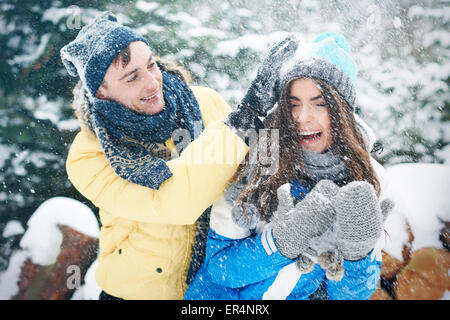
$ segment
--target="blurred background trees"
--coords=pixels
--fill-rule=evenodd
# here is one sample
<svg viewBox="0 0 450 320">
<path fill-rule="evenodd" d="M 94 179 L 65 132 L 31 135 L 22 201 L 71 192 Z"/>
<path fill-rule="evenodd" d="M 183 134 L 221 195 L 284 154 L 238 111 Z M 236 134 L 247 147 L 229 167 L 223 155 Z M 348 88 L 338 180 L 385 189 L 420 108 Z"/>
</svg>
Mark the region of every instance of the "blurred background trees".
<svg viewBox="0 0 450 320">
<path fill-rule="evenodd" d="M 105 10 L 112 10 L 118 17 L 120 22 L 147 36 L 154 51 L 162 56 L 176 60 L 187 67 L 193 74 L 195 83 L 217 89 L 232 107 L 243 95 L 269 45 L 288 33 L 295 32 L 302 39 L 309 40 L 322 31 L 340 32 L 348 38 L 358 69 L 358 111 L 374 129 L 384 149 L 377 157 L 386 165 L 404 162 L 421 162 L 450 163 L 450 97 L 449 93 L 450 79 L 450 9 L 448 1 L 425 0 L 375 1 L 251 0 L 159 0 L 110 0 L 78 1 L 56 0 L 1 0 L 0 6 L 0 122 L 0 231 L 11 220 L 18 220 L 24 225 L 35 209 L 45 200 L 54 196 L 67 196 L 82 201 L 95 210 L 69 183 L 65 170 L 65 160 L 70 144 L 79 128 L 71 110 L 71 92 L 77 79 L 69 77 L 60 60 L 59 49 L 75 38 L 81 27 Z M 12 248 L 16 245 L 14 238 L 5 239 L 0 235 L 0 271 L 6 268 Z"/>
</svg>

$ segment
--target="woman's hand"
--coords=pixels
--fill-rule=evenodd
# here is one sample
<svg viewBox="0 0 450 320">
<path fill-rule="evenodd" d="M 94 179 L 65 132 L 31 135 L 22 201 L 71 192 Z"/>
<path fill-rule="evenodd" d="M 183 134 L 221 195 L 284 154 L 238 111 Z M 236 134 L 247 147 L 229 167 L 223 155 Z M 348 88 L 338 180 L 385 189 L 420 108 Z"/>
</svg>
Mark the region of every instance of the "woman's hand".
<svg viewBox="0 0 450 320">
<path fill-rule="evenodd" d="M 331 200 L 338 191 L 339 187 L 329 180 L 322 180 L 307 194 L 303 200 L 299 202 L 296 206 L 285 214 L 277 214 L 272 221 L 273 227 L 272 232 L 275 243 L 282 254 L 289 259 L 294 259 L 298 257 L 307 250 L 312 239 L 320 236 L 332 226 L 335 218 L 335 214 L 332 201 Z"/>
<path fill-rule="evenodd" d="M 381 235 L 383 230 L 383 224 L 388 214 L 393 209 L 393 202 L 390 200 L 385 200 L 381 205 L 372 185 L 364 181 L 354 181 L 341 188 L 335 199 L 336 220 L 337 245 L 345 260 L 358 260 L 364 258 L 374 247 Z"/>
<path fill-rule="evenodd" d="M 384 200 L 380 203 L 372 185 L 365 181 L 353 181 L 340 189 L 333 202 L 336 214 L 336 221 L 334 231 L 336 235 L 336 252 L 328 252 L 319 258 L 319 262 L 323 268 L 327 268 L 327 277 L 333 280 L 339 280 L 342 278 L 344 271 L 342 267 L 343 260 L 359 260 L 365 258 L 368 254 L 375 246 L 382 234 L 384 222 L 394 206 L 394 202 L 390 199 Z"/>
</svg>

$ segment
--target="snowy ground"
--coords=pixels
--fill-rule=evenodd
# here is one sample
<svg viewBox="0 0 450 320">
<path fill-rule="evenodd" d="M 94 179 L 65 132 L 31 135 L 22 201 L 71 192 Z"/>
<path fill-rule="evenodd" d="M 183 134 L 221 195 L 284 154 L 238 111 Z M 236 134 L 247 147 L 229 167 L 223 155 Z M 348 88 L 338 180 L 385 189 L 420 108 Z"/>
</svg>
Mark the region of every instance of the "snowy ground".
<svg viewBox="0 0 450 320">
<path fill-rule="evenodd" d="M 450 166 L 446 165 L 416 163 L 418 164 L 401 164 L 386 168 L 389 184 L 387 195 L 396 201 L 396 207 L 387 220 L 385 228 L 389 235 L 384 240 L 384 248 L 386 252 L 402 261 L 401 250 L 408 238 L 405 222 L 409 224 L 415 237 L 412 246 L 413 251 L 426 247 L 444 248 L 439 239 L 439 232 L 443 225 L 443 221 L 450 221 Z M 42 265 L 48 265 L 54 263 L 58 255 L 62 237 L 57 225 L 62 224 L 67 225 L 78 231 L 94 237 L 98 237 L 99 231 L 95 216 L 89 208 L 77 201 L 67 198 L 57 197 L 44 202 L 36 211 L 30 219 L 25 232 L 20 243 L 22 249 L 14 253 L 11 258 L 9 268 L 0 275 L 0 299 L 8 299 L 17 292 L 17 281 L 22 263 L 28 258 Z M 101 290 L 95 282 L 95 272 L 97 265 L 96 260 L 87 272 L 84 283 L 75 293 L 71 299 L 97 299 Z M 16 221 L 11 221 L 2 233 L 4 238 L 23 233 L 25 229 Z M 450 296 L 448 291 L 442 299 L 449 300 Z"/>
</svg>

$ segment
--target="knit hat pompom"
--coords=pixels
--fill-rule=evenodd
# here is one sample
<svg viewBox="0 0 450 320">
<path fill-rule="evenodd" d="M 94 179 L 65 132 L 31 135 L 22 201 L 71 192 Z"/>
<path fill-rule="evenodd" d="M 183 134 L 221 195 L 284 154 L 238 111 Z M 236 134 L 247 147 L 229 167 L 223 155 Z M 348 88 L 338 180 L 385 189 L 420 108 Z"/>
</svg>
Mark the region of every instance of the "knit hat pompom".
<svg viewBox="0 0 450 320">
<path fill-rule="evenodd" d="M 92 22 L 82 28 L 75 39 L 60 50 L 61 59 L 69 74 L 74 77 L 79 76 L 88 91 L 92 97 L 96 94 L 110 65 L 120 51 L 129 45 L 132 41 L 144 41 L 148 46 L 148 41 L 142 36 L 138 34 L 131 29 L 117 23 L 117 19 L 112 12 L 108 11 L 100 15 Z"/>
<path fill-rule="evenodd" d="M 330 32 L 320 34 L 313 42 L 319 44 L 317 48 L 317 55 L 320 57 L 333 63 L 346 73 L 355 84 L 356 80 L 356 66 L 354 62 L 350 56 L 350 46 L 344 36 L 339 34 Z"/>
<path fill-rule="evenodd" d="M 280 76 L 279 93 L 290 81 L 300 78 L 315 78 L 325 81 L 335 88 L 347 102 L 353 110 L 356 98 L 355 86 L 357 72 L 356 65 L 350 55 L 350 46 L 344 36 L 336 33 L 327 32 L 318 35 L 312 43 L 299 44 L 298 48 L 289 61 L 287 61 L 280 71 Z"/>
<path fill-rule="evenodd" d="M 321 34 L 320 34 L 315 38 L 313 42 L 315 43 L 323 41 L 325 39 L 332 39 L 337 45 L 348 53 L 350 53 L 351 50 L 349 45 L 346 39 L 343 35 L 332 32 L 325 32 Z"/>
</svg>

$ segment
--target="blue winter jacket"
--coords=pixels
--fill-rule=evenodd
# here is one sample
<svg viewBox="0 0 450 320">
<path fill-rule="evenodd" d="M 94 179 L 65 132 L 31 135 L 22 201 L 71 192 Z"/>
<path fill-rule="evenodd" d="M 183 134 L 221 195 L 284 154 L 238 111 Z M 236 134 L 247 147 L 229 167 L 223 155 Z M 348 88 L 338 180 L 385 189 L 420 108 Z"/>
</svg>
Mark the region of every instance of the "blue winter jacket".
<svg viewBox="0 0 450 320">
<path fill-rule="evenodd" d="M 186 292 L 184 299 L 191 300 L 246 300 L 279 299 L 306 300 L 325 283 L 326 298 L 338 300 L 356 299 L 360 300 L 369 299 L 375 291 L 381 272 L 381 248 L 375 248 L 366 258 L 356 261 L 344 261 L 345 272 L 343 278 L 339 281 L 328 280 L 325 276 L 325 271 L 317 263 L 312 272 L 305 274 L 300 274 L 295 265 L 295 261 L 284 257 L 278 250 L 273 240 L 270 224 L 263 225 L 259 231 L 245 229 L 237 225 L 234 221 L 231 214 L 231 206 L 223 197 L 212 207 L 210 229 L 207 240 L 206 256 L 204 261 Z M 300 186 L 292 185 L 291 192 L 296 196 L 295 191 Z"/>
<path fill-rule="evenodd" d="M 305 300 L 318 289 L 324 279 L 328 298 L 338 300 L 356 299 L 361 300 L 369 299 L 375 291 L 381 270 L 381 261 L 374 257 L 374 251 L 365 258 L 358 261 L 344 261 L 345 274 L 341 281 L 334 281 L 325 279 L 325 272 L 317 263 L 311 273 L 301 275 L 297 270 L 294 261 L 283 257 L 278 250 L 269 244 L 271 237 L 271 231 L 266 231 L 259 235 L 238 240 L 234 240 L 219 235 L 210 228 L 207 244 L 207 251 L 205 260 L 183 298 L 189 300 L 253 300 L 272 299 Z M 272 251 L 271 247 L 277 251 Z"/>
</svg>

